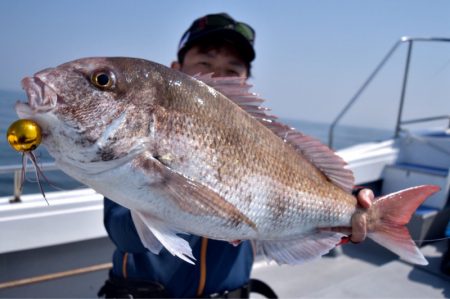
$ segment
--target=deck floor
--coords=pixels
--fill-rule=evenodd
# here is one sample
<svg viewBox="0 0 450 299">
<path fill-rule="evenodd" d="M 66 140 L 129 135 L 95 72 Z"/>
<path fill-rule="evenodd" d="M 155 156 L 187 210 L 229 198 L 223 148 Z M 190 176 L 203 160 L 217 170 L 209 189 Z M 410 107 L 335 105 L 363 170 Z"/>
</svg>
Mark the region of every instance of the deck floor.
<svg viewBox="0 0 450 299">
<path fill-rule="evenodd" d="M 420 248 L 430 264 L 426 266 L 413 266 L 400 260 L 395 256 L 380 246 L 368 240 L 362 244 L 356 245 L 351 244 L 343 246 L 340 253 L 335 257 L 325 257 L 309 263 L 298 266 L 280 266 L 268 264 L 264 261 L 259 261 L 255 264 L 252 277 L 260 279 L 269 284 L 281 298 L 450 298 L 450 276 L 443 275 L 439 269 L 443 252 L 447 243 L 446 241 L 437 242 Z M 251 298 L 264 298 L 256 294 Z"/>
<path fill-rule="evenodd" d="M 327 256 L 312 262 L 297 266 L 281 266 L 268 264 L 263 260 L 257 259 L 251 277 L 260 279 L 269 284 L 281 298 L 450 298 L 450 276 L 445 276 L 438 270 L 443 252 L 446 248 L 447 241 L 436 242 L 420 248 L 430 263 L 427 267 L 414 267 L 407 263 L 401 261 L 393 254 L 369 240 L 359 245 L 350 244 L 342 246 L 340 252 L 335 257 Z M 43 267 L 49 273 L 67 270 L 68 266 L 74 268 L 109 262 L 113 247 L 108 238 L 86 242 L 82 242 L 25 252 L 0 255 L 0 282 L 9 281 L 42 274 Z M 107 276 L 107 269 L 79 275 L 16 287 L 0 289 L 0 298 L 95 298 L 98 290 Z M 251 298 L 263 298 L 257 294 L 251 294 Z M 59 261 L 53 264 L 55 257 Z"/>
</svg>

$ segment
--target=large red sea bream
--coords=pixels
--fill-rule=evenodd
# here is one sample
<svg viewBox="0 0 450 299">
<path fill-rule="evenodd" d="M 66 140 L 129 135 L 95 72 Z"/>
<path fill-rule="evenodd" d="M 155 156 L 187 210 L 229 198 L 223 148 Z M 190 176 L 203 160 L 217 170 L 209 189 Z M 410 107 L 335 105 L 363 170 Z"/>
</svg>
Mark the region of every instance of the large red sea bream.
<svg viewBox="0 0 450 299">
<path fill-rule="evenodd" d="M 262 109 L 258 108 L 259 99 L 248 91 L 249 86 L 241 79 L 222 79 L 206 76 L 195 78 L 146 60 L 129 58 L 85 58 L 41 71 L 23 80 L 23 86 L 28 95 L 28 103 L 18 103 L 16 109 L 20 117 L 33 119 L 43 131 L 43 143 L 60 168 L 69 175 L 131 210 L 133 219 L 142 241 L 151 252 L 158 253 L 163 246 L 173 254 L 189 262 L 194 259 L 189 244 L 176 234 L 188 233 L 231 242 L 238 240 L 254 240 L 263 254 L 279 263 L 296 264 L 325 254 L 349 233 L 352 214 L 367 213 L 368 236 L 410 262 L 423 265 L 427 262 L 410 237 L 405 225 L 417 207 L 430 195 L 439 189 L 434 186 L 419 186 L 376 199 L 369 210 L 358 209 L 356 199 L 350 193 L 353 183 L 353 175 L 342 160 L 321 143 L 277 122 Z"/>
</svg>

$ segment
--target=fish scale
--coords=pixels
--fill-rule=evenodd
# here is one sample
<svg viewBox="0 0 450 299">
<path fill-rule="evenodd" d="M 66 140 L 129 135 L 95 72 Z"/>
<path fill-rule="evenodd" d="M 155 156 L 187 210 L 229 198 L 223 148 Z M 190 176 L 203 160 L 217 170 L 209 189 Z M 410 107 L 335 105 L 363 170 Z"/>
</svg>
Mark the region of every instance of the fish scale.
<svg viewBox="0 0 450 299">
<path fill-rule="evenodd" d="M 161 128 L 162 134 L 172 141 L 181 140 L 184 133 L 186 140 L 191 140 L 193 136 L 201 137 L 200 143 L 196 146 L 204 149 L 213 147 L 214 151 L 207 151 L 206 159 L 195 160 L 195 158 L 183 160 L 185 168 L 172 167 L 175 171 L 179 171 L 217 191 L 240 209 L 243 213 L 248 215 L 256 206 L 263 210 L 259 214 L 257 209 L 254 214 L 261 217 L 250 217 L 257 225 L 258 233 L 263 234 L 269 231 L 281 237 L 285 231 L 272 231 L 272 227 L 289 227 L 297 233 L 301 233 L 303 228 L 309 229 L 328 220 L 333 219 L 328 225 L 349 225 L 352 209 L 347 208 L 348 212 L 345 217 L 343 212 L 334 213 L 334 215 L 343 215 L 345 220 L 333 218 L 333 213 L 330 206 L 329 214 L 317 214 L 318 209 L 302 208 L 302 205 L 315 206 L 328 200 L 325 196 L 316 198 L 309 201 L 305 198 L 297 195 L 304 190 L 310 190 L 316 185 L 330 184 L 320 172 L 311 167 L 308 161 L 297 161 L 301 158 L 296 154 L 277 137 L 264 127 L 260 126 L 260 132 L 251 131 L 247 129 L 254 120 L 230 103 L 229 113 L 224 113 L 214 105 L 222 95 L 218 94 L 214 95 L 207 94 L 202 102 L 206 108 L 198 113 L 198 105 L 185 105 L 189 102 L 180 97 L 175 97 L 168 108 L 175 111 L 166 115 L 176 116 L 183 112 L 189 115 L 189 122 L 176 118 L 172 121 L 165 121 L 172 126 Z M 330 197 L 346 196 L 350 206 L 354 208 L 356 204 L 355 199 L 338 188 L 333 188 L 335 194 L 328 193 Z M 267 184 L 244 183 L 246 177 L 261 176 L 270 180 Z M 277 217 L 281 206 L 299 206 L 293 212 L 283 217 Z M 241 205 L 242 198 L 249 198 L 253 201 L 258 201 L 262 204 L 252 206 L 250 210 Z M 167 151 L 182 147 L 185 152 L 191 152 L 187 147 L 188 142 L 183 142 L 179 145 L 167 143 Z M 216 170 L 217 175 L 204 177 L 202 169 Z M 260 193 L 240 193 L 236 194 L 236 190 L 252 190 L 256 185 Z M 213 156 L 220 160 L 219 165 L 211 165 L 208 156 Z M 286 193 L 287 186 L 293 186 L 292 192 Z M 181 121 L 179 126 L 172 125 L 176 121 Z M 306 210 L 311 213 L 299 213 L 300 210 Z M 205 123 L 209 127 L 214 127 L 205 131 Z M 293 224 L 303 224 L 293 228 Z M 231 128 L 236 129 L 232 131 L 223 128 Z M 279 186 L 270 188 L 274 183 Z M 245 143 L 245 149 L 239 146 Z M 189 129 L 184 131 L 180 127 Z M 236 164 L 237 159 L 241 165 Z"/>
<path fill-rule="evenodd" d="M 230 147 L 229 138 L 214 138 L 222 143 L 215 144 L 215 148 L 225 148 L 225 151 L 219 152 L 219 157 L 226 157 L 223 164 L 218 167 L 217 172 L 229 173 L 229 175 L 223 175 L 218 177 L 224 177 L 224 180 L 203 180 L 201 175 L 194 173 L 187 173 L 188 176 L 199 180 L 205 184 L 210 186 L 228 198 L 227 194 L 234 193 L 236 189 L 251 190 L 253 184 L 242 184 L 240 179 L 257 175 L 268 177 L 272 175 L 271 181 L 283 181 L 284 178 L 288 183 L 284 185 L 291 186 L 293 181 L 304 182 L 295 186 L 297 192 L 301 190 L 308 190 L 308 184 L 304 184 L 305 180 L 299 178 L 291 175 L 281 175 L 286 172 L 287 165 L 302 165 L 293 161 L 279 161 L 279 159 L 274 159 L 275 163 L 269 164 L 273 167 L 264 167 L 267 163 L 267 158 L 272 154 L 262 150 L 268 147 L 263 145 L 263 146 L 256 148 L 253 152 L 257 151 L 260 152 L 257 156 L 264 160 L 260 162 L 254 160 L 246 167 L 242 167 L 249 173 L 241 173 L 233 171 L 237 166 L 230 157 L 237 154 L 241 162 L 252 158 L 254 155 L 248 157 L 240 151 L 240 148 Z M 287 186 L 276 188 L 264 188 L 264 185 L 259 184 L 258 188 L 266 191 L 261 194 L 252 195 L 248 194 L 243 195 L 251 196 L 254 200 L 263 200 L 269 202 L 274 202 L 273 206 L 267 216 L 271 219 L 279 218 L 271 215 L 278 213 L 278 207 L 288 205 L 301 197 L 283 193 Z M 186 160 L 184 164 L 194 170 L 205 169 L 205 164 L 211 160 L 205 159 L 198 161 Z M 315 213 L 310 217 L 306 214 L 294 213 L 290 217 L 304 217 L 309 220 L 316 220 Z M 240 199 L 235 196 L 236 202 L 232 202 L 238 206 Z M 347 196 L 354 201 L 349 203 L 354 206 L 356 202 L 353 197 Z M 174 140 L 178 138 L 171 138 L 168 133 L 169 140 Z M 288 216 L 284 221 L 292 221 Z M 270 226 L 276 224 L 269 220 Z M 178 136 L 178 130 L 172 134 Z M 242 210 L 244 214 L 250 212 L 246 210 Z M 203 140 L 208 140 L 207 133 Z M 336 191 L 343 193 L 343 191 L 336 188 Z M 292 173 L 303 173 L 295 170 Z M 233 152 L 226 150 L 230 148 L 233 149 Z M 240 139 L 246 139 L 244 134 Z M 264 231 L 263 227 L 259 227 L 263 233 Z M 252 139 L 256 135 L 250 134 Z M 210 166 L 209 169 L 214 169 L 214 166 Z M 192 123 L 205 123 L 197 121 Z M 290 155 L 295 159 L 296 155 Z M 174 147 L 169 145 L 169 149 Z M 248 149 L 251 153 L 253 149 Z M 266 196 L 269 194 L 274 194 L 271 196 Z M 292 222 L 297 222 L 293 218 Z M 277 220 L 281 222 L 282 218 Z M 183 168 L 182 172 L 186 173 Z M 313 201 L 310 205 L 314 205 Z M 221 135 L 219 130 L 218 135 Z M 188 134 L 187 139 L 189 139 L 189 134 Z M 178 168 L 174 167 L 175 171 Z M 266 222 L 265 220 L 260 222 Z M 274 200 L 276 198 L 279 200 Z"/>
</svg>

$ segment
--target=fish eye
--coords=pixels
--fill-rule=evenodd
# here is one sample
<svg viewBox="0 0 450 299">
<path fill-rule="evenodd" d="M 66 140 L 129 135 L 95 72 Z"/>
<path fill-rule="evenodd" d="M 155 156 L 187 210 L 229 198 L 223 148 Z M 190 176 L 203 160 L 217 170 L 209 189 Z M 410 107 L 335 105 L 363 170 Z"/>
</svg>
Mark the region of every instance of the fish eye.
<svg viewBox="0 0 450 299">
<path fill-rule="evenodd" d="M 108 89 L 113 87 L 115 82 L 115 78 L 113 74 L 109 72 L 105 71 L 97 71 L 92 74 L 91 78 L 91 82 L 97 87 L 103 89 Z"/>
</svg>

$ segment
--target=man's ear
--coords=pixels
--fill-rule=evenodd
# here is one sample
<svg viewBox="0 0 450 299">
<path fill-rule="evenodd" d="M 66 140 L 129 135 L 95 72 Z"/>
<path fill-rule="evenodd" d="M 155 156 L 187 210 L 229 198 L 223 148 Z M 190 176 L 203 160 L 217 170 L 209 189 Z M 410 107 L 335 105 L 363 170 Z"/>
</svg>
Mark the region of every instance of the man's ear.
<svg viewBox="0 0 450 299">
<path fill-rule="evenodd" d="M 177 61 L 173 61 L 171 64 L 171 68 L 177 70 L 181 70 L 181 64 Z"/>
</svg>

